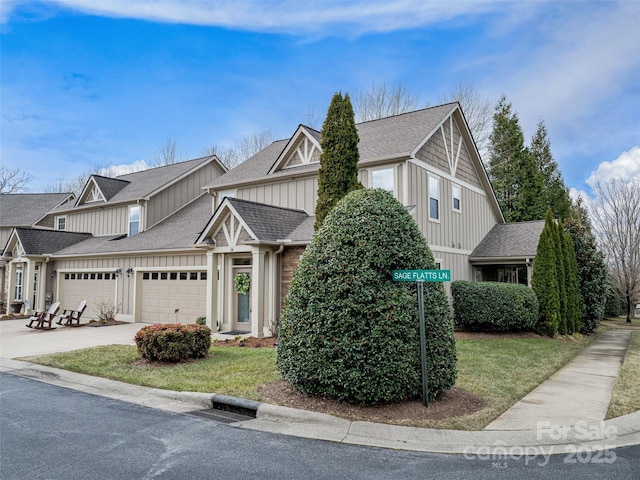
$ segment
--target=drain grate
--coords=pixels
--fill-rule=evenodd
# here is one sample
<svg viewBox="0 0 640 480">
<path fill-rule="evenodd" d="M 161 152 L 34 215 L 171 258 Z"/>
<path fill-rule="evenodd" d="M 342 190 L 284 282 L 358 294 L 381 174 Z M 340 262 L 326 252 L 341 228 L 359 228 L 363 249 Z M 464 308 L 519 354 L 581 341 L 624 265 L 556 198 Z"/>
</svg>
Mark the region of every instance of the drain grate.
<svg viewBox="0 0 640 480">
<path fill-rule="evenodd" d="M 200 410 L 186 413 L 187 414 L 215 421 L 221 423 L 229 424 L 254 419 L 256 414 L 252 416 L 230 411 L 219 410 L 214 408 L 215 409 Z"/>
</svg>

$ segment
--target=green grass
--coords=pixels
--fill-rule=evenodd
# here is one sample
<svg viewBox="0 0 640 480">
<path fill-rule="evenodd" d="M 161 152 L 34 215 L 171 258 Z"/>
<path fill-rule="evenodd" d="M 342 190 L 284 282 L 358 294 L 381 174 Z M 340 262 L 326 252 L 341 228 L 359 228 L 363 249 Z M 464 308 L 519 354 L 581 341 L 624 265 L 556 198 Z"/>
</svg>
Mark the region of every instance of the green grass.
<svg viewBox="0 0 640 480">
<path fill-rule="evenodd" d="M 458 364 L 459 372 L 456 386 L 483 399 L 486 404 L 484 408 L 476 412 L 432 423 L 433 427 L 472 430 L 482 429 L 502 413 L 549 377 L 570 360 L 585 346 L 592 341 L 594 337 L 549 339 L 544 337 L 521 338 L 458 340 Z"/>
<path fill-rule="evenodd" d="M 281 379 L 275 367 L 275 349 L 265 348 L 211 347 L 209 358 L 176 365 L 157 365 L 141 362 L 134 346 L 111 345 L 25 359 L 32 362 L 82 373 L 150 387 L 180 391 L 212 392 L 259 400 L 258 386 Z M 480 339 L 457 340 L 459 374 L 456 386 L 481 398 L 486 406 L 477 412 L 436 421 L 414 421 L 408 424 L 417 426 L 471 430 L 481 429 L 555 372 L 595 337 L 551 339 L 536 336 L 529 338 Z"/>
<path fill-rule="evenodd" d="M 640 331 L 633 331 L 631 341 L 619 376 L 612 393 L 612 397 L 606 417 L 608 419 L 628 414 L 640 410 L 640 383 L 638 380 L 640 377 Z"/>
<path fill-rule="evenodd" d="M 133 384 L 169 390 L 220 393 L 258 400 L 257 387 L 261 384 L 275 381 L 280 378 L 275 367 L 275 350 L 268 348 L 249 348 L 211 347 L 209 358 L 180 364 L 150 364 L 139 361 L 139 356 L 135 346 L 111 345 L 25 359 L 32 362 L 85 374 L 107 378 Z"/>
</svg>

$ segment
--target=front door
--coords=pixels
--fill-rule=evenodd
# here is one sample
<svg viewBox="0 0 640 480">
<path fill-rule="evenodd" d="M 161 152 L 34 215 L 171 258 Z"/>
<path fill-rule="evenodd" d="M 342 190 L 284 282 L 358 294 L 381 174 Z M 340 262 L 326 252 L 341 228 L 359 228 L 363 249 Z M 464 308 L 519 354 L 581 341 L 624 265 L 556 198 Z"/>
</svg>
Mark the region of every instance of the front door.
<svg viewBox="0 0 640 480">
<path fill-rule="evenodd" d="M 250 301 L 250 290 L 251 268 L 234 268 L 233 275 L 234 279 L 232 289 L 233 287 L 234 307 L 234 318 L 233 329 L 238 331 L 247 332 L 251 332 L 250 318 L 251 314 Z M 239 275 L 249 279 L 249 289 L 246 291 L 237 291 L 237 278 Z M 243 284 L 247 282 L 239 282 Z"/>
</svg>

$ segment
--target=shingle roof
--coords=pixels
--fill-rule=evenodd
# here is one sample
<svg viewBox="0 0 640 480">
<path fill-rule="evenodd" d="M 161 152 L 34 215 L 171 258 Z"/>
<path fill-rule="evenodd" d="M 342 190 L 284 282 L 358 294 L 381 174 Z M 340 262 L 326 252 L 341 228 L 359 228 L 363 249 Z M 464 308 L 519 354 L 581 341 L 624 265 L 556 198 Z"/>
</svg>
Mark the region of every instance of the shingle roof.
<svg viewBox="0 0 640 480">
<path fill-rule="evenodd" d="M 228 198 L 228 202 L 230 203 L 254 234 L 258 237 L 257 240 L 268 241 L 274 241 L 289 238 L 291 233 L 310 217 L 307 213 L 301 210 L 297 210 L 269 205 L 233 198 Z"/>
<path fill-rule="evenodd" d="M 70 246 L 91 238 L 91 234 L 87 233 L 82 233 L 24 227 L 17 227 L 15 231 L 27 255 L 35 255 L 52 254 L 56 251 Z"/>
<path fill-rule="evenodd" d="M 435 128 L 458 107 L 458 103 L 450 103 L 444 105 L 433 107 L 357 124 L 359 139 L 358 145 L 361 163 L 388 158 L 397 158 L 408 157 Z M 227 185 L 256 180 L 266 176 L 268 172 L 290 139 L 276 141 L 226 174 L 216 179 L 207 186 L 214 188 L 222 188 Z M 292 168 L 270 174 L 268 178 L 275 178 L 305 171 L 314 171 L 318 169 L 319 164 L 311 164 Z M 320 132 L 312 131 L 313 136 L 319 140 Z"/>
<path fill-rule="evenodd" d="M 471 261 L 478 261 L 484 258 L 503 258 L 507 257 L 528 258 L 535 258 L 540 235 L 546 222 L 542 221 L 535 221 L 514 223 L 496 224 L 473 251 L 470 256 Z"/>
<path fill-rule="evenodd" d="M 69 193 L 38 193 L 34 194 L 0 194 L 0 227 L 30 226 L 34 225 L 56 207 L 67 200 L 73 194 Z"/>
<path fill-rule="evenodd" d="M 174 181 L 190 171 L 212 161 L 217 161 L 214 155 L 177 163 L 124 175 L 119 176 L 114 179 L 99 176 L 95 177 L 101 189 L 104 186 L 112 196 L 106 200 L 110 203 L 131 202 L 140 199 L 146 198 L 158 190 Z M 55 211 L 64 211 L 73 209 L 72 205 L 68 208 L 62 207 Z M 123 182 L 127 182 L 123 188 L 118 188 Z M 95 206 L 95 204 L 90 204 L 90 206 Z M 103 191 L 105 196 L 108 194 Z M 111 180 L 108 182 L 103 180 Z"/>
<path fill-rule="evenodd" d="M 117 178 L 113 178 L 105 177 L 97 175 L 92 175 L 93 179 L 105 197 L 105 200 L 108 201 L 131 182 L 123 180 Z"/>
<path fill-rule="evenodd" d="M 119 238 L 123 235 L 94 237 L 82 242 L 54 252 L 58 255 L 101 254 L 114 252 L 121 252 L 159 250 L 167 250 L 187 248 L 193 248 L 203 226 L 211 216 L 211 197 L 205 194 L 150 229 L 131 237 Z"/>
</svg>

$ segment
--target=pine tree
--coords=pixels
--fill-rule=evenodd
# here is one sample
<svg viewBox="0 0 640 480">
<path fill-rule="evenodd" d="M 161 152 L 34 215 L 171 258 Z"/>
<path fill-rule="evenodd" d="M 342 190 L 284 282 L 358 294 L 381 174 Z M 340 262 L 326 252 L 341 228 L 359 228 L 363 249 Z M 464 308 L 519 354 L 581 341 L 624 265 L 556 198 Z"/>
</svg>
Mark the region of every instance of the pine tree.
<svg viewBox="0 0 640 480">
<path fill-rule="evenodd" d="M 558 331 L 558 325 L 560 305 L 558 282 L 556 270 L 557 260 L 554 247 L 556 235 L 556 226 L 550 212 L 547 213 L 545 225 L 539 239 L 532 276 L 532 287 L 538 297 L 539 305 L 539 319 L 535 329 L 540 333 L 552 336 L 556 335 Z"/>
<path fill-rule="evenodd" d="M 358 180 L 358 166 L 359 158 L 358 143 L 359 139 L 355 123 L 353 110 L 348 93 L 344 96 L 339 92 L 334 94 L 323 125 L 320 142 L 322 150 L 318 175 L 318 198 L 315 211 L 316 217 L 314 228 L 318 231 L 326 216 L 340 200 L 351 191 L 362 187 Z"/>
<path fill-rule="evenodd" d="M 570 198 L 568 189 L 565 184 L 557 164 L 552 155 L 546 127 L 543 121 L 539 121 L 536 132 L 531 140 L 529 151 L 535 165 L 542 178 L 544 193 L 544 198 L 545 208 L 551 208 L 553 217 L 558 219 L 563 220 L 569 217 L 571 213 L 572 202 Z"/>
<path fill-rule="evenodd" d="M 516 221 L 537 220 L 544 217 L 543 185 L 542 178 L 536 170 L 535 164 L 524 145 L 524 136 L 517 116 L 512 110 L 512 106 L 503 95 L 500 99 L 496 108 L 493 119 L 493 128 L 490 138 L 490 146 L 489 172 L 495 193 L 506 220 L 510 222 Z"/>
</svg>

